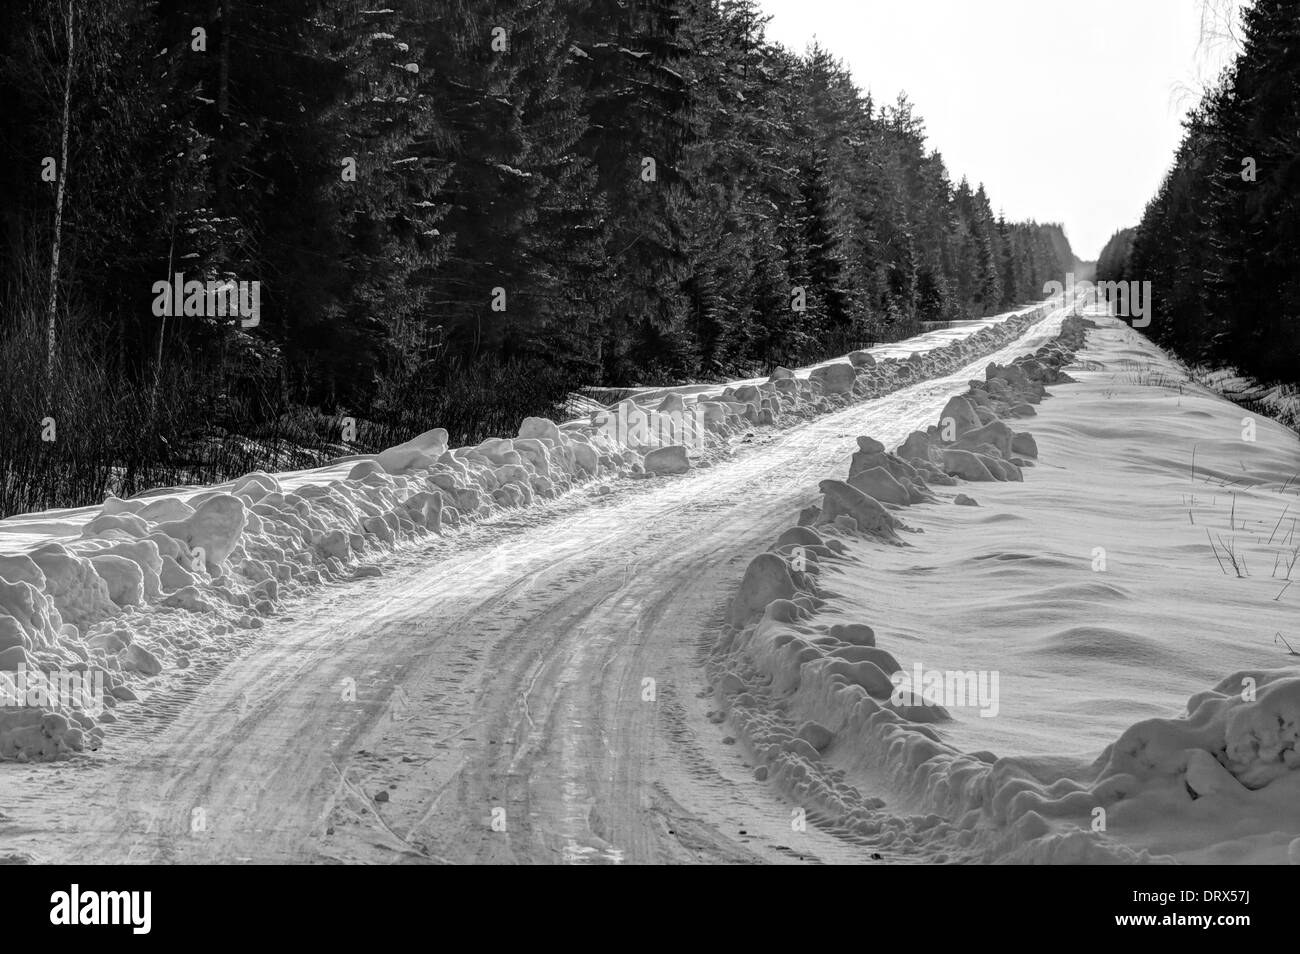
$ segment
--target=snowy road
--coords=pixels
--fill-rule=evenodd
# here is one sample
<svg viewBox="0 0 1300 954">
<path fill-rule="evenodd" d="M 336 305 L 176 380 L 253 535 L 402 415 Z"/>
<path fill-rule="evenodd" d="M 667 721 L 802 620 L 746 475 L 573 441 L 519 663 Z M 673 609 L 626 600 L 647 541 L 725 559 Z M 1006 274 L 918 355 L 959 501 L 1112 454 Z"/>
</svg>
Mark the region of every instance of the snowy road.
<svg viewBox="0 0 1300 954">
<path fill-rule="evenodd" d="M 442 542 L 408 554 L 378 577 L 321 590 L 257 633 L 244 654 L 187 695 L 123 710 L 110 747 L 91 764 L 30 766 L 14 773 L 5 848 L 41 861 L 226 862 L 400 861 L 503 862 L 796 862 L 862 860 L 862 848 L 810 828 L 791 849 L 789 806 L 753 778 L 743 753 L 708 716 L 713 705 L 699 664 L 746 564 L 814 497 L 817 480 L 846 466 L 856 435 L 870 433 L 890 445 L 933 420 L 947 399 L 992 360 L 1003 361 L 1045 342 L 1059 326 L 1059 311 L 1011 345 L 950 374 L 780 432 L 764 434 L 730 458 L 682 477 L 620 483 L 607 498 L 579 494 L 466 532 L 451 547 Z"/>
</svg>

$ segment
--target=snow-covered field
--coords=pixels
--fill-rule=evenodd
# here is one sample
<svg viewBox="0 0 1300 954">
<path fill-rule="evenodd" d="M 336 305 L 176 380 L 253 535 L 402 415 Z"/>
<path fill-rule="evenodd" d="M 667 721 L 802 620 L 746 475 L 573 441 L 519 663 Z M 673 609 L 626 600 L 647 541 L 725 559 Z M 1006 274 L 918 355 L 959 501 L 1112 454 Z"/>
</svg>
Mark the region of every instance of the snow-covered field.
<svg viewBox="0 0 1300 954">
<path fill-rule="evenodd" d="M 817 721 L 832 731 L 797 778 L 758 751 L 718 663 L 752 681 L 755 658 L 715 651 L 747 564 L 820 499 L 819 480 L 847 478 L 859 435 L 894 447 L 932 423 L 990 360 L 1004 364 L 1053 340 L 1065 315 L 1058 308 L 967 338 L 950 328 L 893 355 L 935 347 L 930 357 L 866 366 L 837 397 L 839 371 L 794 375 L 790 386 L 705 392 L 722 411 L 683 474 L 646 475 L 649 448 L 611 444 L 591 422 L 531 423 L 537 438 L 442 456 L 435 436 L 387 458 L 176 493 L 94 509 L 0 521 L 4 607 L 32 666 L 101 666 L 128 698 L 72 740 L 57 725 L 9 735 L 9 754 L 57 762 L 0 765 L 0 850 L 19 860 L 863 861 L 1034 857 L 1282 861 L 1299 830 L 1295 796 L 1293 765 L 1296 684 L 1264 674 L 1295 662 L 1273 638 L 1294 633 L 1296 589 L 1283 590 L 1297 544 L 1292 516 L 1300 454 L 1295 435 L 1264 419 L 1245 442 L 1239 409 L 1201 390 L 1154 385 L 1168 359 L 1122 326 L 1096 330 L 1065 384 L 1011 427 L 1034 436 L 1038 458 L 1019 481 L 930 485 L 933 499 L 889 511 L 899 545 L 835 530 L 847 556 L 822 559 L 816 585 L 838 595 L 794 627 L 864 622 L 901 666 L 998 672 L 997 716 L 964 709 L 888 740 L 870 730 L 829 682 L 772 699 L 773 686 L 752 686 L 752 709 L 771 723 Z M 1214 751 L 1213 737 L 1226 724 L 1245 747 L 1220 771 L 1186 751 Z M 1260 704 L 1232 705 L 1227 680 L 1242 671 L 1258 675 Z M 1170 720 L 1199 692 L 1195 733 Z M 677 406 L 664 392 L 638 396 L 638 407 Z M 1105 807 L 1105 832 L 1092 833 L 1094 807 Z M 685 406 L 698 390 L 675 390 Z M 960 492 L 980 506 L 954 506 Z"/>
</svg>

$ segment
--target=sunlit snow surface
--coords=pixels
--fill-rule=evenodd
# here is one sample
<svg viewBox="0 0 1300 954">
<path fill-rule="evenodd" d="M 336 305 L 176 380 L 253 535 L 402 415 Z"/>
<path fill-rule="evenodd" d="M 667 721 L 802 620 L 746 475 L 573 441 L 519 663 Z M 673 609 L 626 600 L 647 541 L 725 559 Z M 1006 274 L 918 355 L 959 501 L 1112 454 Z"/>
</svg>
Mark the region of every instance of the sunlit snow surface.
<svg viewBox="0 0 1300 954">
<path fill-rule="evenodd" d="M 1052 385 L 1036 416 L 1012 422 L 1037 440 L 1038 460 L 1021 481 L 933 485 L 934 500 L 898 509 L 900 547 L 844 535 L 847 559 L 824 561 L 818 584 L 833 596 L 807 626 L 865 622 L 902 667 L 998 671 L 1001 690 L 996 718 L 957 708 L 921 731 L 882 731 L 849 706 L 833 683 L 807 678 L 779 710 L 752 707 L 775 721 L 823 723 L 835 736 L 799 778 L 775 773 L 766 783 L 828 830 L 896 860 L 1143 860 L 1282 862 L 1300 829 L 1294 760 L 1297 705 L 1294 661 L 1274 634 L 1296 641 L 1295 587 L 1284 589 L 1294 548 L 1300 450 L 1295 435 L 1261 417 L 1246 440 L 1242 410 L 1179 378 L 1174 364 L 1133 332 L 1103 321 L 1069 372 L 1079 383 Z M 737 495 L 764 445 L 684 478 L 662 477 L 620 505 L 617 483 L 635 475 L 644 455 L 606 444 L 577 421 L 555 427 L 539 420 L 525 427 L 525 440 L 466 449 L 444 462 L 438 431 L 380 459 L 354 459 L 312 472 L 256 476 L 230 484 L 0 522 L 0 647 L 38 665 L 103 666 L 126 697 L 148 698 L 198 659 L 243 649 L 290 595 L 386 570 L 388 555 L 438 535 L 452 548 L 467 522 L 484 521 L 502 542 L 533 501 L 614 494 L 610 515 L 725 488 Z M 812 429 L 790 481 L 813 503 L 818 475 L 841 480 L 854 435 L 798 423 L 824 412 L 801 384 L 773 427 Z M 861 407 L 867 435 L 894 449 L 962 387 L 968 371 Z M 6 757 L 50 758 L 99 743 L 88 727 L 14 723 L 12 711 L 0 715 Z M 926 377 L 952 372 L 999 346 L 1004 360 L 1048 342 L 1060 324 L 1059 312 L 1029 331 L 1013 350 L 996 335 L 919 364 Z M 763 428 L 728 407 L 725 423 L 696 458 L 703 462 Z M 862 378 L 889 389 L 908 385 L 916 376 L 890 363 Z M 496 585 L 517 559 L 508 549 L 482 585 Z M 929 336 L 933 346 L 961 337 L 960 327 Z M 662 403 L 668 391 L 639 395 L 642 408 Z M 1240 697 L 1245 677 L 1255 681 L 1255 702 Z M 647 510 L 642 533 L 665 531 Z M 597 531 L 589 521 L 571 542 L 574 547 Z M 895 347 L 895 358 L 924 349 L 911 342 Z M 977 499 L 979 507 L 954 506 L 958 492 Z M 16 556 L 44 546 L 40 559 Z"/>
<path fill-rule="evenodd" d="M 787 794 L 866 843 L 933 860 L 1097 862 L 1172 857 L 1182 861 L 1284 863 L 1300 829 L 1300 671 L 1282 639 L 1300 648 L 1298 566 L 1300 440 L 1282 425 L 1250 415 L 1176 374 L 1174 364 L 1148 341 L 1103 317 L 1069 373 L 1079 383 L 1051 385 L 1035 417 L 1011 422 L 1035 437 L 1040 457 L 1019 482 L 961 484 L 980 506 L 953 506 L 954 488 L 936 487 L 938 502 L 898 508 L 904 546 L 843 536 L 844 556 L 823 559 L 816 583 L 830 600 L 806 619 L 766 619 L 746 629 L 714 674 L 737 673 L 721 690 L 751 693 L 732 713 Z M 972 705 L 910 724 L 868 699 L 857 672 L 819 656 L 828 650 L 852 660 L 872 658 L 835 624 L 872 626 L 877 649 L 890 653 L 901 668 L 999 674 L 998 706 L 991 718 Z M 791 757 L 789 736 L 807 719 L 834 733 L 820 760 Z M 892 449 L 903 433 L 870 434 Z"/>
</svg>

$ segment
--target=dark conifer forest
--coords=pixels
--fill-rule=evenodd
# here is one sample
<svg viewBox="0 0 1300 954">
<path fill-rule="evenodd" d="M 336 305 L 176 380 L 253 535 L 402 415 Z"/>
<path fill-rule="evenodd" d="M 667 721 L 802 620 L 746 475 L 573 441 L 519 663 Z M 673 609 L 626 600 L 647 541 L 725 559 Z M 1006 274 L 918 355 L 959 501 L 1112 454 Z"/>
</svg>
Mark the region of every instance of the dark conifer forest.
<svg viewBox="0 0 1300 954">
<path fill-rule="evenodd" d="M 1185 121 L 1186 133 L 1167 176 L 1136 228 L 1122 229 L 1108 242 L 1098 261 L 1099 281 L 1150 281 L 1154 297 L 1152 320 L 1145 333 L 1191 362 L 1232 366 L 1265 382 L 1300 383 L 1300 5 L 1293 0 L 1258 0 L 1245 11 L 1242 26 L 1244 50 Z"/>
<path fill-rule="evenodd" d="M 710 380 L 790 366 L 918 332 L 922 323 L 993 314 L 1033 300 L 1077 263 L 1060 225 L 1005 221 L 983 186 L 952 180 L 910 101 L 875 102 L 828 49 L 787 50 L 764 39 L 765 18 L 754 0 L 9 0 L 0 11 L 0 421 L 0 512 L 89 502 L 154 486 L 306 464 L 395 442 L 434 426 L 448 427 L 456 444 L 511 430 L 525 414 L 555 415 L 575 389 Z M 1251 62 L 1300 56 L 1292 11 L 1274 1 L 1255 14 L 1251 57 L 1191 131 L 1178 169 L 1139 232 L 1132 268 L 1160 273 L 1167 300 L 1215 342 L 1235 334 L 1237 314 L 1255 316 L 1227 353 L 1275 368 L 1283 318 L 1296 305 L 1295 124 L 1258 129 L 1256 100 L 1295 117 L 1295 85 L 1254 76 Z M 157 312 L 155 282 L 259 282 L 256 322 Z M 1226 170 L 1248 151 L 1260 161 L 1261 186 L 1245 187 Z M 1213 294 L 1183 277 L 1202 268 L 1214 272 Z M 1218 158 L 1221 137 L 1241 146 Z"/>
</svg>

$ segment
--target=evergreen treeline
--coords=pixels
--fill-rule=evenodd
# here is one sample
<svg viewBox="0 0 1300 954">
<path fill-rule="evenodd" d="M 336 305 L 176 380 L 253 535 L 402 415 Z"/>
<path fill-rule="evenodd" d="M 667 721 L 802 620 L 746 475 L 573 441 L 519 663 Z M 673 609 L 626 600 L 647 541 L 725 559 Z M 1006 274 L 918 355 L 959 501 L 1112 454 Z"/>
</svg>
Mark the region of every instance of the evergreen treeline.
<svg viewBox="0 0 1300 954">
<path fill-rule="evenodd" d="M 1120 231 L 1107 244 L 1098 263 L 1098 280 L 1150 280 L 1155 301 L 1148 334 L 1190 361 L 1231 365 L 1264 381 L 1300 381 L 1300 6 L 1292 0 L 1258 0 L 1244 14 L 1244 49 L 1239 58 L 1187 119 L 1185 135 L 1171 170 L 1137 228 Z"/>
<path fill-rule="evenodd" d="M 1003 221 L 981 187 L 952 183 L 908 101 L 877 105 L 825 49 L 795 54 L 767 41 L 756 0 L 70 0 L 10 0 L 0 11 L 0 235 L 0 312 L 3 420 L 33 433 L 47 414 L 85 446 L 126 440 L 142 468 L 216 433 L 338 429 L 320 410 L 412 431 L 442 424 L 463 440 L 511 425 L 511 416 L 550 411 L 574 384 L 665 382 L 792 365 L 916 331 L 919 322 L 989 314 L 1040 297 L 1042 286 L 1075 265 L 1061 227 Z M 180 271 L 186 279 L 260 281 L 260 323 L 153 314 L 154 283 Z M 388 438 L 363 428 L 355 446 Z"/>
</svg>

